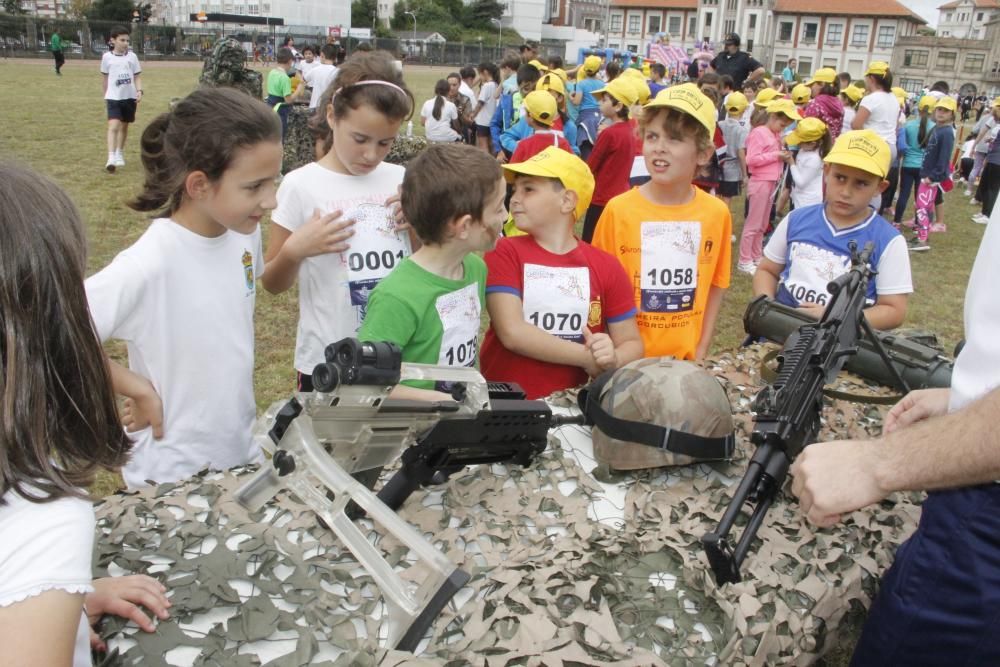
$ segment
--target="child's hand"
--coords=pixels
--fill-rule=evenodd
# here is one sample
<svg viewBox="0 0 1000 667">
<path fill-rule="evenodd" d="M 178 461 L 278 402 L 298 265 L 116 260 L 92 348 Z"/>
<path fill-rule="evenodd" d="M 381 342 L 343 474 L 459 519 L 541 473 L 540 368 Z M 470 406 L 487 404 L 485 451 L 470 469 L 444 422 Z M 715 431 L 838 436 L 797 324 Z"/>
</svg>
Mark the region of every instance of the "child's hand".
<svg viewBox="0 0 1000 667">
<path fill-rule="evenodd" d="M 826 306 L 824 305 L 812 302 L 801 302 L 798 308 L 798 310 L 802 312 L 811 318 L 816 320 L 820 319 L 825 311 Z"/>
<path fill-rule="evenodd" d="M 585 348 L 590 352 L 596 366 L 602 371 L 616 368 L 618 365 L 617 355 L 614 344 L 608 334 L 604 333 L 593 334 L 588 327 L 584 327 L 583 332 Z"/>
<path fill-rule="evenodd" d="M 354 235 L 353 220 L 342 218 L 342 211 L 335 211 L 323 215 L 318 209 L 314 209 L 313 215 L 308 222 L 293 233 L 285 243 L 298 261 L 311 257 L 330 253 L 343 252 L 350 247 L 347 241 Z"/>
<path fill-rule="evenodd" d="M 154 439 L 159 439 L 163 437 L 163 413 L 162 402 L 154 387 L 146 380 L 146 387 L 142 392 L 130 397 L 125 398 L 122 413 L 122 422 L 127 432 L 132 433 L 152 426 Z"/>
<path fill-rule="evenodd" d="M 106 651 L 107 647 L 93 629 L 93 625 L 97 623 L 104 614 L 111 614 L 134 621 L 145 632 L 155 632 L 155 626 L 151 620 L 140 608 L 140 604 L 161 620 L 169 618 L 168 609 L 172 603 L 165 597 L 166 587 L 153 578 L 145 575 L 132 575 L 128 576 L 99 578 L 93 581 L 94 592 L 86 594 L 84 603 L 90 627 L 90 643 L 93 650 Z"/>
<path fill-rule="evenodd" d="M 395 232 L 408 231 L 412 227 L 406 219 L 401 206 L 401 186 L 397 186 L 397 193 L 391 196 L 385 201 L 384 206 L 391 209 L 395 225 Z"/>
<path fill-rule="evenodd" d="M 502 149 L 497 153 L 496 158 L 499 164 L 504 164 L 508 161 L 505 153 Z"/>
<path fill-rule="evenodd" d="M 791 164 L 794 160 L 793 154 L 787 150 L 783 150 L 779 152 L 779 159 L 787 164 Z"/>
</svg>

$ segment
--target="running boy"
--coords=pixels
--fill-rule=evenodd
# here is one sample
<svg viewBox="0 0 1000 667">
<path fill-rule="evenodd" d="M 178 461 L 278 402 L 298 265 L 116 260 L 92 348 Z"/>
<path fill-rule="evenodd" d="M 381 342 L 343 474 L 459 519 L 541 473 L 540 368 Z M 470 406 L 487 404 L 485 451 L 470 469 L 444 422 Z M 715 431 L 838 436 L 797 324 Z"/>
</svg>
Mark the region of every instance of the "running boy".
<svg viewBox="0 0 1000 667">
<path fill-rule="evenodd" d="M 486 265 L 477 253 L 493 249 L 507 215 L 505 205 L 506 185 L 497 161 L 483 151 L 459 143 L 449 144 L 432 144 L 408 164 L 401 191 L 401 208 L 423 245 L 382 280 L 369 297 L 367 314 L 358 335 L 361 340 L 394 342 L 402 347 L 402 361 L 457 366 L 475 366 L 477 359 L 481 314 L 485 299 Z M 402 386 L 393 391 L 393 397 L 431 400 L 452 400 L 450 395 L 428 388 Z"/>
<path fill-rule="evenodd" d="M 891 159 L 889 145 L 870 129 L 842 133 L 824 160 L 825 203 L 795 209 L 779 224 L 764 251 L 764 256 L 753 278 L 754 295 L 767 295 L 786 305 L 796 307 L 819 320 L 829 299 L 827 283 L 850 270 L 849 242 L 856 241 L 859 251 L 870 241 L 875 243 L 870 265 L 877 270 L 877 278 L 868 285 L 866 318 L 875 329 L 893 329 L 903 322 L 907 306 L 907 295 L 913 291 L 906 242 L 900 233 L 869 206 L 869 201 L 888 186 L 886 179 Z"/>
<path fill-rule="evenodd" d="M 632 282 L 638 325 L 648 357 L 671 355 L 681 359 L 702 359 L 709 350 L 724 290 L 729 287 L 732 225 L 729 209 L 722 201 L 692 186 L 694 175 L 713 157 L 716 122 L 715 106 L 691 83 L 668 87 L 644 107 L 641 123 L 644 157 L 652 180 L 610 200 L 602 215 L 593 238 L 594 245 L 618 257 Z"/>
<path fill-rule="evenodd" d="M 515 185 L 510 207 L 517 227 L 527 235 L 501 239 L 495 250 L 485 255 L 488 272 L 486 298 L 491 324 L 482 346 L 482 372 L 488 380 L 517 382 L 531 399 L 585 383 L 587 378 L 642 357 L 643 345 L 635 320 L 636 311 L 629 280 L 617 258 L 574 237 L 574 224 L 586 210 L 595 185 L 589 167 L 578 157 L 550 145 L 526 162 L 504 166 L 506 179 Z"/>
<path fill-rule="evenodd" d="M 105 168 L 110 173 L 114 173 L 117 168 L 125 165 L 123 150 L 128 135 L 128 125 L 134 122 L 138 103 L 142 99 L 143 91 L 140 78 L 141 68 L 139 61 L 135 54 L 129 50 L 130 36 L 127 28 L 119 26 L 112 29 L 111 34 L 112 50 L 104 54 L 101 61 L 101 69 L 108 121 L 107 141 L 108 157 Z"/>
</svg>

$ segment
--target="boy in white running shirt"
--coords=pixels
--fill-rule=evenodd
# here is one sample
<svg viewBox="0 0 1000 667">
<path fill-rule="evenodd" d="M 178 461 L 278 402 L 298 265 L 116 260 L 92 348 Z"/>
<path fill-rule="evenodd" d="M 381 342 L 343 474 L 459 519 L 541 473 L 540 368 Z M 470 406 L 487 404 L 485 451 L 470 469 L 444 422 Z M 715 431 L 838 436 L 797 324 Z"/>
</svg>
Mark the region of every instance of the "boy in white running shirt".
<svg viewBox="0 0 1000 667">
<path fill-rule="evenodd" d="M 137 106 L 142 97 L 143 91 L 140 79 L 141 67 L 137 56 L 129 50 L 130 36 L 127 28 L 119 26 L 112 29 L 111 34 L 112 50 L 103 55 L 101 63 L 101 72 L 103 76 L 104 98 L 106 102 L 108 121 L 107 143 L 108 149 L 108 158 L 105 169 L 113 174 L 117 168 L 125 165 L 123 150 L 128 132 L 128 125 L 134 122 Z"/>
</svg>

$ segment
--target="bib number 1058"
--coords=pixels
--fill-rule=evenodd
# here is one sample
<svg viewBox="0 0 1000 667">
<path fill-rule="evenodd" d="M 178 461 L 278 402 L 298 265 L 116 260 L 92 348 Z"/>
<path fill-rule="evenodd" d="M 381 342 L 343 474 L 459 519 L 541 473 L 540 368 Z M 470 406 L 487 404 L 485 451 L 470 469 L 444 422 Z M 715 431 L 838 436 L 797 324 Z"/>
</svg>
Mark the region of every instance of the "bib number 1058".
<svg viewBox="0 0 1000 667">
<path fill-rule="evenodd" d="M 659 269 L 653 268 L 647 272 L 652 287 L 685 287 L 693 285 L 695 280 L 694 270 L 690 268 L 682 269 L 673 269 L 665 268 Z"/>
</svg>

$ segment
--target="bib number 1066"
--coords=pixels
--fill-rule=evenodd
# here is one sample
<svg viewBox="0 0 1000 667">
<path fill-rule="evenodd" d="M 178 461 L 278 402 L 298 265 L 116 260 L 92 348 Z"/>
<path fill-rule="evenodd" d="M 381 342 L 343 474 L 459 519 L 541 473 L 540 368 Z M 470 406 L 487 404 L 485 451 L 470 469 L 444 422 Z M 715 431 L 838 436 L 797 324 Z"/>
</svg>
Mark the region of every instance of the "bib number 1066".
<svg viewBox="0 0 1000 667">
<path fill-rule="evenodd" d="M 388 271 L 394 268 L 396 264 L 404 259 L 404 254 L 402 250 L 394 253 L 390 250 L 384 250 L 380 252 L 372 250 L 363 254 L 356 252 L 348 254 L 348 262 L 350 270 L 356 272 L 366 269 L 373 271 L 378 271 L 383 270 Z"/>
<path fill-rule="evenodd" d="M 654 268 L 650 270 L 646 274 L 650 279 L 652 287 L 684 287 L 694 285 L 694 272 L 691 268 L 683 269 L 672 269 L 667 268 L 659 269 Z"/>
</svg>

